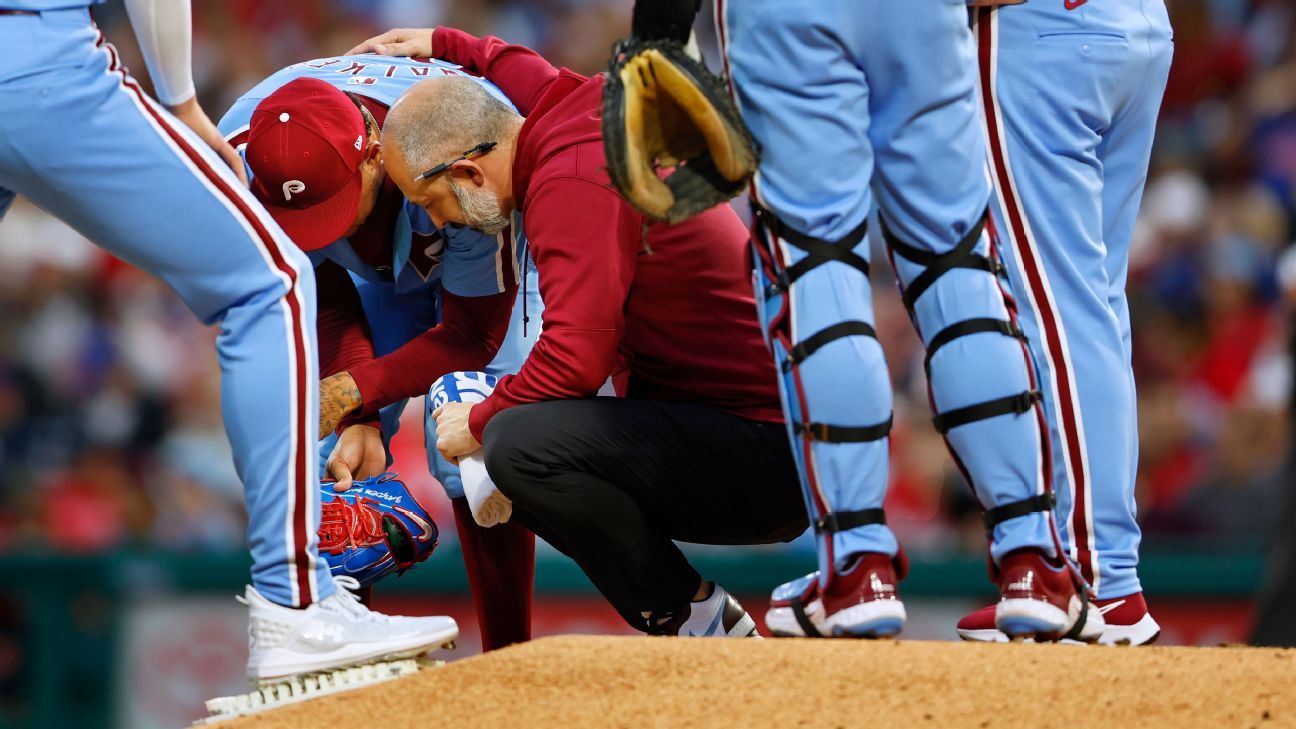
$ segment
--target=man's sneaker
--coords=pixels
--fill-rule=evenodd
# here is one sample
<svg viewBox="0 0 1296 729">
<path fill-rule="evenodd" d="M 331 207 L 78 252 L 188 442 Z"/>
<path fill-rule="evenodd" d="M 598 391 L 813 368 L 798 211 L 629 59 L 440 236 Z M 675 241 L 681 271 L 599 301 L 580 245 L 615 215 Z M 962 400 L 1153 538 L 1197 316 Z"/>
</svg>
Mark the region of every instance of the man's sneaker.
<svg viewBox="0 0 1296 729">
<path fill-rule="evenodd" d="M 415 657 L 452 643 L 458 637 L 458 626 L 451 617 L 394 617 L 371 611 L 350 591 L 359 587 L 358 582 L 352 577 L 334 577 L 334 595 L 304 609 L 293 609 L 270 602 L 249 585 L 240 601 L 250 607 L 248 678 L 255 684 L 267 684 L 294 676 L 321 672 L 373 662 Z"/>
<path fill-rule="evenodd" d="M 715 583 L 711 583 L 711 594 L 703 600 L 690 602 L 686 610 L 667 614 L 655 613 L 647 616 L 650 626 L 647 632 L 651 635 L 660 635 L 686 637 L 759 637 L 754 620 L 724 588 Z"/>
<path fill-rule="evenodd" d="M 1161 629 L 1149 612 L 1141 592 L 1122 597 L 1094 601 L 1094 605 L 1104 619 L 1104 629 L 1096 642 L 1103 644 L 1134 645 L 1150 645 L 1158 639 Z M 1009 638 L 995 627 L 995 606 L 991 605 L 980 609 L 966 616 L 958 624 L 956 630 L 961 639 L 970 641 L 993 642 L 1006 642 Z M 1064 644 L 1081 641 L 1063 640 Z"/>
<path fill-rule="evenodd" d="M 898 598 L 897 583 L 907 572 L 907 563 L 901 551 L 896 557 L 875 553 L 866 553 L 855 556 L 847 568 L 836 574 L 822 594 L 819 587 L 819 573 L 815 572 L 775 588 L 765 622 L 772 633 L 779 636 L 876 638 L 893 636 L 901 631 L 907 618 L 903 602 Z"/>
<path fill-rule="evenodd" d="M 1000 560 L 999 571 L 1000 601 L 995 607 L 995 627 L 1010 639 L 1032 638 L 1043 641 L 1056 641 L 1065 637 L 1092 643 L 1102 634 L 1104 622 L 1101 614 L 1076 588 L 1085 589 L 1065 562 L 1052 562 L 1038 549 L 1021 549 L 1009 553 Z"/>
</svg>

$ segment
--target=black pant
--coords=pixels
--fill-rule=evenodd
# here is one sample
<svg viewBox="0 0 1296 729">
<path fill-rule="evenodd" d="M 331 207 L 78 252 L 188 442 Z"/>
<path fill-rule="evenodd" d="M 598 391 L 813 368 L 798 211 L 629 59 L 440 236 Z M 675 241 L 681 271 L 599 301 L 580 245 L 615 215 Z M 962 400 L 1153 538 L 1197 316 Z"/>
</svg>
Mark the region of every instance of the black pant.
<svg viewBox="0 0 1296 729">
<path fill-rule="evenodd" d="M 514 502 L 514 517 L 579 564 L 591 581 L 634 628 L 645 629 L 644 611 L 675 611 L 686 607 L 702 580 L 672 540 L 711 544 L 764 544 L 791 540 L 805 530 L 808 521 L 784 425 L 755 422 L 700 405 L 610 398 L 535 403 L 503 411 L 492 419 L 484 434 L 486 468 L 499 489 Z"/>
</svg>

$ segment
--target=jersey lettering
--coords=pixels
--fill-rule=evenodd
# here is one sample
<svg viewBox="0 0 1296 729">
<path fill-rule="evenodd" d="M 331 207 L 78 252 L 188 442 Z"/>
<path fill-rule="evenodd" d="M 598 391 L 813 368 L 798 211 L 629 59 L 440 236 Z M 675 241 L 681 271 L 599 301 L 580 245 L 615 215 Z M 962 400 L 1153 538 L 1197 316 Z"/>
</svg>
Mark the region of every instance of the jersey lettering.
<svg viewBox="0 0 1296 729">
<path fill-rule="evenodd" d="M 434 271 L 441 263 L 445 249 L 445 241 L 439 230 L 428 234 L 413 232 L 412 236 L 409 259 L 410 264 L 423 280 L 427 281 Z"/>
</svg>

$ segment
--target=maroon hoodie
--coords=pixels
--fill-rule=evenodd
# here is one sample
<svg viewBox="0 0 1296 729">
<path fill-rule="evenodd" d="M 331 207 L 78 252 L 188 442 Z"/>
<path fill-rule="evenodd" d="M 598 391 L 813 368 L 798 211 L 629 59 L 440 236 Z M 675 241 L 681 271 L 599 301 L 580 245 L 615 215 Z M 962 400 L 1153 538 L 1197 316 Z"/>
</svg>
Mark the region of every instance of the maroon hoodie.
<svg viewBox="0 0 1296 729">
<path fill-rule="evenodd" d="M 513 170 L 513 191 L 539 274 L 541 294 L 545 303 L 542 335 L 517 375 L 502 377 L 492 396 L 472 409 L 470 428 L 479 442 L 487 422 L 499 411 L 519 404 L 593 396 L 622 358 L 629 370 L 628 398 L 704 404 L 753 420 L 782 422 L 774 365 L 763 343 L 753 298 L 747 229 L 729 206 L 723 204 L 676 226 L 651 223 L 617 195 L 607 174 L 601 129 L 603 76 L 588 78 L 565 69 L 558 70 L 533 51 L 491 37 L 480 39 L 454 29 L 438 28 L 433 35 L 433 55 L 462 65 L 498 85 L 527 119 L 518 137 Z"/>
</svg>

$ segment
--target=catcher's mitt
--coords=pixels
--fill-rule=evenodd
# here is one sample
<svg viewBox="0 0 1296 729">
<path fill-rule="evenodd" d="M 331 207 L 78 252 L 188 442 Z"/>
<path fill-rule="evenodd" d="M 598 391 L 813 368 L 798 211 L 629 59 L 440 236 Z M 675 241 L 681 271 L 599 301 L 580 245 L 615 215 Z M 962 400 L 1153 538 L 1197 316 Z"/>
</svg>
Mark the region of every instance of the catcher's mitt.
<svg viewBox="0 0 1296 729">
<path fill-rule="evenodd" d="M 363 588 L 393 572 L 400 574 L 429 557 L 436 546 L 439 532 L 424 504 L 430 503 L 430 492 L 417 495 L 391 472 L 377 477 L 355 482 L 349 490 L 339 493 L 333 491 L 331 480 L 321 483 L 321 521 L 319 531 L 319 553 L 329 564 L 333 575 L 355 577 Z"/>
<path fill-rule="evenodd" d="M 736 196 L 756 171 L 759 155 L 743 122 L 723 83 L 684 51 L 683 44 L 673 40 L 645 40 L 632 37 L 617 43 L 604 88 L 602 124 L 606 157 L 611 180 L 626 200 L 647 216 L 674 224 Z"/>
</svg>

